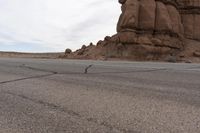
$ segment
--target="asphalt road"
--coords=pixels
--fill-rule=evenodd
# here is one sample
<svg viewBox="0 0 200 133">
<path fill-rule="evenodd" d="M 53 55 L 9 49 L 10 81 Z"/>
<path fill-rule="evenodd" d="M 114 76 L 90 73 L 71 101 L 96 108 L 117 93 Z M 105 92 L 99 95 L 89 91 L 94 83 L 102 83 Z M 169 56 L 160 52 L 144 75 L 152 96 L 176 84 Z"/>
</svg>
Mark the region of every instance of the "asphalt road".
<svg viewBox="0 0 200 133">
<path fill-rule="evenodd" d="M 0 58 L 0 133 L 200 133 L 200 64 L 184 64 L 140 62 L 88 61 L 72 60 L 18 59 Z M 88 73 L 84 75 L 85 68 L 92 64 L 93 66 L 88 69 Z"/>
</svg>

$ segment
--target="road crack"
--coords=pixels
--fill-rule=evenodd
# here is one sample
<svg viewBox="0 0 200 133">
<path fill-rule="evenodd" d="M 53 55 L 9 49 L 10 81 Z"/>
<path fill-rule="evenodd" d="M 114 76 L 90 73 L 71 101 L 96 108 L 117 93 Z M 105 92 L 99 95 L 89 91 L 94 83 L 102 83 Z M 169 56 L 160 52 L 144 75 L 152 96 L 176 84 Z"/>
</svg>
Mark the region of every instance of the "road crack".
<svg viewBox="0 0 200 133">
<path fill-rule="evenodd" d="M 56 74 L 46 74 L 44 75 L 40 75 L 28 77 L 15 79 L 11 80 L 4 81 L 0 82 L 0 86 L 1 84 L 5 84 L 15 82 L 26 80 L 31 79 L 35 79 L 39 78 L 48 77 Z"/>
<path fill-rule="evenodd" d="M 46 72 L 50 74 L 46 74 L 33 76 L 21 78 L 10 80 L 0 82 L 0 86 L 2 84 L 5 84 L 15 82 L 26 80 L 31 79 L 35 79 L 40 78 L 47 77 L 58 74 L 58 72 L 48 70 L 44 69 L 36 68 L 28 66 L 27 66 L 24 64 L 21 65 L 17 67 L 29 69 L 37 71 Z"/>
<path fill-rule="evenodd" d="M 45 69 L 36 68 L 34 67 L 28 66 L 24 64 L 22 64 L 22 65 L 18 67 L 22 68 L 26 68 L 32 70 L 44 72 L 52 73 L 53 74 L 57 74 L 58 72 Z"/>
</svg>

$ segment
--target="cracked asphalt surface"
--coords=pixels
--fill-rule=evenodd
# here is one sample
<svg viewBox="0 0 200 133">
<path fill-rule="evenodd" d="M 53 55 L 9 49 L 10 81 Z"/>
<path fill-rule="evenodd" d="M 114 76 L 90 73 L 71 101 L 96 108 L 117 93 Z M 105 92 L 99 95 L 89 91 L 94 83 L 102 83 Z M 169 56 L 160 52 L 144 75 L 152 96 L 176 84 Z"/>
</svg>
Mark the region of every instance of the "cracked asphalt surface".
<svg viewBox="0 0 200 133">
<path fill-rule="evenodd" d="M 90 61 L 78 60 L 54 60 L 38 59 L 0 58 L 0 133 L 170 133 L 200 133 L 200 64 L 184 64 L 141 62 Z M 87 67 L 87 75 L 85 73 Z"/>
</svg>

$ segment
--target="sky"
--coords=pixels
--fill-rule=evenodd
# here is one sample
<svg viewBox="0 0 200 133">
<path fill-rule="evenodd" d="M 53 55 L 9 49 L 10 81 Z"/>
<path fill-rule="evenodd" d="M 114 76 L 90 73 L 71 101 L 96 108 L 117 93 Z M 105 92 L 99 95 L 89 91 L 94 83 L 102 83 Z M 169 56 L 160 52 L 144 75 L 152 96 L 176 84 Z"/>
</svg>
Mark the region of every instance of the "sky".
<svg viewBox="0 0 200 133">
<path fill-rule="evenodd" d="M 30 52 L 61 52 L 68 48 L 75 50 L 79 48 L 83 45 L 88 45 L 91 41 L 95 44 L 98 40 L 102 40 L 106 35 L 112 35 L 116 33 L 116 26 L 120 12 L 120 4 L 118 4 L 117 0 L 0 0 L 0 51 L 7 51 Z"/>
</svg>

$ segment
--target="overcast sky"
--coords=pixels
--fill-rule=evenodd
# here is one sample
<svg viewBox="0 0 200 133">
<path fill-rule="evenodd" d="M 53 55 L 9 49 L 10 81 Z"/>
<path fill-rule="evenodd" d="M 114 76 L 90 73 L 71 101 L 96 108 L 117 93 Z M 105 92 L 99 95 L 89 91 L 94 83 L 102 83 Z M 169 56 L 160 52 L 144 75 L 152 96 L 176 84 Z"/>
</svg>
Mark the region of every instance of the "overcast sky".
<svg viewBox="0 0 200 133">
<path fill-rule="evenodd" d="M 96 43 L 98 40 L 102 39 L 107 35 L 111 35 L 116 33 L 116 24 L 118 20 L 120 13 L 120 4 L 118 4 L 117 0 L 0 0 L 0 51 L 9 51 L 32 52 L 50 52 L 63 51 L 67 48 L 71 48 L 73 50 L 80 48 L 84 44 L 88 44 L 92 42 Z"/>
</svg>

